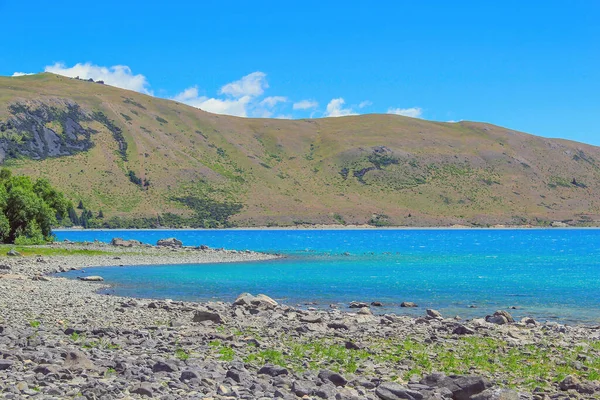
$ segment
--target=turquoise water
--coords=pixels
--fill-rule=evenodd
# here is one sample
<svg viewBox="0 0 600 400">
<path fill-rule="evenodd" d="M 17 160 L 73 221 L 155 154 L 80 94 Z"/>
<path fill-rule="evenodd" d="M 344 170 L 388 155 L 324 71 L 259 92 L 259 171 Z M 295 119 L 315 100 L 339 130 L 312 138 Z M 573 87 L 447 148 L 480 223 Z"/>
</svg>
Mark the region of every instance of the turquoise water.
<svg viewBox="0 0 600 400">
<path fill-rule="evenodd" d="M 525 316 L 568 323 L 600 323 L 600 229 L 513 230 L 385 230 L 228 230 L 202 231 L 190 230 L 164 231 L 56 231 L 58 238 L 79 241 L 110 241 L 114 236 L 154 243 L 160 238 L 177 237 L 187 245 L 206 245 L 233 249 L 277 252 L 287 255 L 286 259 L 264 262 L 168 266 L 104 267 L 93 268 L 93 273 L 103 276 L 113 286 L 108 293 L 135 297 L 232 301 L 240 292 L 265 293 L 286 304 L 321 307 L 337 304 L 342 308 L 350 301 L 381 301 L 385 305 L 380 312 L 423 314 L 425 308 L 434 308 L 449 316 L 459 315 L 464 318 L 480 317 L 496 310 L 515 306 L 511 313 L 518 317 Z M 417 309 L 400 309 L 401 301 L 413 301 L 421 306 Z M 62 275 L 75 277 L 83 272 L 74 271 Z"/>
</svg>

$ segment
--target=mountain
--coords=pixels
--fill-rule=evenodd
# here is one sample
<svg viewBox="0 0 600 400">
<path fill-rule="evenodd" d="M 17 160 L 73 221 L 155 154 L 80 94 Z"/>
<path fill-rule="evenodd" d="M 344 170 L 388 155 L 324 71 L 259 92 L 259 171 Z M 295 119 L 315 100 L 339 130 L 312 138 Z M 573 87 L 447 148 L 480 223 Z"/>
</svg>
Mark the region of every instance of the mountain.
<svg viewBox="0 0 600 400">
<path fill-rule="evenodd" d="M 46 177 L 76 203 L 80 200 L 89 210 L 102 210 L 105 218 L 116 217 L 157 219 L 159 215 L 199 216 L 208 226 L 234 224 L 240 226 L 289 225 L 304 223 L 396 225 L 414 226 L 516 224 L 546 225 L 556 220 L 573 225 L 596 225 L 600 219 L 600 148 L 575 142 L 539 137 L 488 124 L 472 122 L 441 123 L 393 115 L 367 115 L 317 119 L 287 120 L 241 118 L 212 114 L 172 101 L 153 97 L 101 84 L 46 73 L 19 77 L 0 77 L 0 161 L 18 173 Z"/>
</svg>

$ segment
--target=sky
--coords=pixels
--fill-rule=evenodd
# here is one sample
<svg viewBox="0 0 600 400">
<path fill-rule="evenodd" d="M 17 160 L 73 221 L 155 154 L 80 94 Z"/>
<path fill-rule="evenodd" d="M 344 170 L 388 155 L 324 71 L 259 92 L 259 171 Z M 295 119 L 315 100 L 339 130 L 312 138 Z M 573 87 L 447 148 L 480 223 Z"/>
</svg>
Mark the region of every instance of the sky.
<svg viewBox="0 0 600 400">
<path fill-rule="evenodd" d="M 546 137 L 558 137 L 600 145 L 600 23 L 600 2 L 594 0 L 466 1 L 312 1 L 292 2 L 270 1 L 114 1 L 93 2 L 0 0 L 0 76 L 47 71 L 65 75 L 101 79 L 112 85 L 179 101 L 212 112 L 248 117 L 315 118 L 374 113 L 391 113 L 437 121 L 483 121 Z"/>
</svg>

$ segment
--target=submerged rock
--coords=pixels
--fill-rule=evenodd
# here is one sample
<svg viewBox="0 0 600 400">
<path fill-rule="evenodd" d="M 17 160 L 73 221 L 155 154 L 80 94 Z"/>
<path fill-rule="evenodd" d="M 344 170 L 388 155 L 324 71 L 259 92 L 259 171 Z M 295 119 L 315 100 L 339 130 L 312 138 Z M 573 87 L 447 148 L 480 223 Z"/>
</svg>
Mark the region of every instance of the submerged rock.
<svg viewBox="0 0 600 400">
<path fill-rule="evenodd" d="M 402 302 L 401 305 L 401 307 L 410 308 L 418 307 L 418 305 L 416 303 L 412 302 Z"/>
</svg>

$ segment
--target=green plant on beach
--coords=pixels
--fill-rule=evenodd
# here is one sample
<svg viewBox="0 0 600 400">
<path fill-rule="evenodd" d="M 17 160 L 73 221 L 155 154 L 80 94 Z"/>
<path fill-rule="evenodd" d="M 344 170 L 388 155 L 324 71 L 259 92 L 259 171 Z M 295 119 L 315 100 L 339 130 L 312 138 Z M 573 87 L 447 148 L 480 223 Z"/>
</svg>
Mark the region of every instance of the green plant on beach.
<svg viewBox="0 0 600 400">
<path fill-rule="evenodd" d="M 180 347 L 178 347 L 175 351 L 175 357 L 180 360 L 183 361 L 184 361 L 188 360 L 190 356 L 189 353 L 182 348 Z"/>
</svg>

